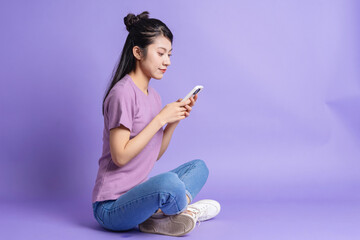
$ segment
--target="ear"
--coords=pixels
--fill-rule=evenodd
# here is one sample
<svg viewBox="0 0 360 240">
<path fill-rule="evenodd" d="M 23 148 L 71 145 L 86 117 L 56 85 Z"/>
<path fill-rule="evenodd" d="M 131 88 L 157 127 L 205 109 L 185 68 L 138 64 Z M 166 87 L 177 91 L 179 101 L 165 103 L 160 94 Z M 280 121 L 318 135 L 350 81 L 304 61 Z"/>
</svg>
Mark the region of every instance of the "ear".
<svg viewBox="0 0 360 240">
<path fill-rule="evenodd" d="M 137 60 L 141 60 L 142 57 L 141 50 L 138 46 L 134 46 L 132 50 L 133 50 L 133 54 L 134 56 Z"/>
</svg>

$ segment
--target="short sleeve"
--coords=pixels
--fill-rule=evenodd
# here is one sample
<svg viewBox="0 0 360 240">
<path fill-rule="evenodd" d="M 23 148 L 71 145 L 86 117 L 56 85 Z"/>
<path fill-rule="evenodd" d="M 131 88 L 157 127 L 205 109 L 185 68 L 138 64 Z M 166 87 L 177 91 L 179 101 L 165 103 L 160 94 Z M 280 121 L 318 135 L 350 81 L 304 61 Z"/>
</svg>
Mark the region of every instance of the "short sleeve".
<svg viewBox="0 0 360 240">
<path fill-rule="evenodd" d="M 127 128 L 131 131 L 132 131 L 134 107 L 135 107 L 133 103 L 133 98 L 129 92 L 130 91 L 115 91 L 110 94 L 109 93 L 108 106 L 108 112 L 107 110 L 108 117 L 108 129 L 109 131 L 113 128 L 119 127 L 121 124 Z"/>
</svg>

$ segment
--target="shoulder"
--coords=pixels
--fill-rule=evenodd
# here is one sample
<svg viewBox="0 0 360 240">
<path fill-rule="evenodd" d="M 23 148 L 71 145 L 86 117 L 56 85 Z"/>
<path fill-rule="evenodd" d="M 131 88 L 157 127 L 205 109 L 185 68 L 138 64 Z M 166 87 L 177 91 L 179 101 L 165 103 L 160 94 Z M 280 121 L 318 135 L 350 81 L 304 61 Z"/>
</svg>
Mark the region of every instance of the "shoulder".
<svg viewBox="0 0 360 240">
<path fill-rule="evenodd" d="M 136 103 L 136 98 L 134 90 L 131 85 L 126 79 L 127 78 L 123 78 L 116 83 L 110 91 L 107 97 L 106 96 L 105 105 L 106 109 L 110 109 L 115 110 L 113 109 L 125 108 L 130 109 L 135 107 Z"/>
<path fill-rule="evenodd" d="M 109 100 L 112 99 L 119 99 L 128 100 L 128 101 L 135 98 L 135 92 L 127 78 L 123 78 L 116 83 L 110 91 L 108 95 Z"/>
</svg>

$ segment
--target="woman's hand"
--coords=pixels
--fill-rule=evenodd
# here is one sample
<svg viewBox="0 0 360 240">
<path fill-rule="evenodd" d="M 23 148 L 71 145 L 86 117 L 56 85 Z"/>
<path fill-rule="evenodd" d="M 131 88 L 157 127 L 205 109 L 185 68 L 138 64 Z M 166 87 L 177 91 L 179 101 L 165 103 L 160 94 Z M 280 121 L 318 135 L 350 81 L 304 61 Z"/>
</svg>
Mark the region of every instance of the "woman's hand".
<svg viewBox="0 0 360 240">
<path fill-rule="evenodd" d="M 186 117 L 187 108 L 185 106 L 189 104 L 191 104 L 191 100 L 188 99 L 186 102 L 181 102 L 180 98 L 178 101 L 167 104 L 159 113 L 157 116 L 160 120 L 163 126 L 167 123 L 174 123 L 178 122 Z"/>
<path fill-rule="evenodd" d="M 197 93 L 195 96 L 188 99 L 187 102 L 188 103 L 180 103 L 182 99 L 179 99 L 175 102 L 171 103 L 164 107 L 162 111 L 158 114 L 162 116 L 161 118 L 169 125 L 174 125 L 176 126 L 180 121 L 181 120 L 189 116 L 193 106 L 194 106 L 197 99 Z M 177 113 L 177 120 L 173 118 L 170 119 L 166 117 L 167 114 L 171 112 L 176 113 L 172 110 L 169 110 L 177 106 L 176 104 L 181 104 L 179 105 L 180 109 L 180 113 L 178 110 Z"/>
<path fill-rule="evenodd" d="M 194 106 L 197 99 L 197 94 L 193 97 L 188 98 L 190 99 L 190 103 L 189 104 L 184 106 L 186 108 L 185 117 L 186 119 L 189 116 L 193 106 Z M 172 124 L 177 124 L 180 122 L 178 121 L 177 121 Z M 182 99 L 178 99 L 177 102 L 181 102 Z"/>
<path fill-rule="evenodd" d="M 185 113 L 185 118 L 189 116 L 193 106 L 194 106 L 197 99 L 197 93 L 193 98 L 193 96 L 189 98 L 191 102 L 190 103 L 189 105 L 185 105 L 185 108 L 188 110 Z M 183 100 L 181 99 L 177 100 L 179 101 Z"/>
</svg>

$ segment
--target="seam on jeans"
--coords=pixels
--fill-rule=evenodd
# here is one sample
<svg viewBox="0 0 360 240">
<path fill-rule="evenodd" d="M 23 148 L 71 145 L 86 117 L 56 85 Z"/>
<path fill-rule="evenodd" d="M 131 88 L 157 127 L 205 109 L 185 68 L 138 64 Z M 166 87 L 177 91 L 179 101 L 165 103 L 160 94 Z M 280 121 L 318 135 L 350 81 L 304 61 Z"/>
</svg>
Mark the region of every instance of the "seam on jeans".
<svg viewBox="0 0 360 240">
<path fill-rule="evenodd" d="M 177 198 L 175 197 L 170 194 L 169 194 L 171 199 L 173 199 L 169 201 L 171 202 L 175 201 L 175 203 L 177 208 L 177 212 L 181 211 L 180 210 L 178 203 L 179 202 L 175 199 Z"/>
<path fill-rule="evenodd" d="M 104 225 L 105 225 L 104 221 L 97 215 L 96 216 L 96 221 L 97 219 L 99 223 L 99 220 L 101 224 Z"/>
<path fill-rule="evenodd" d="M 102 210 L 105 210 L 106 211 L 110 209 L 104 207 L 104 204 L 110 201 L 114 202 L 117 200 L 104 200 L 101 205 Z"/>
<path fill-rule="evenodd" d="M 175 214 L 175 215 L 179 214 L 187 209 L 188 205 L 187 203 L 186 205 L 182 210 L 178 210 Z M 178 209 L 179 209 L 179 208 L 178 207 Z"/>
<path fill-rule="evenodd" d="M 140 197 L 129 201 L 121 205 L 111 209 L 106 208 L 103 206 L 101 206 L 104 211 L 111 212 L 115 211 L 120 208 L 126 205 L 134 202 L 142 198 L 150 196 L 150 195 L 162 193 L 169 194 L 172 199 L 175 199 L 176 204 L 178 211 L 180 210 L 178 204 L 177 199 L 176 201 L 176 197 L 174 197 L 171 193 L 165 192 L 160 192 L 156 191 L 158 192 L 153 192 L 151 193 Z M 114 201 L 116 201 L 115 199 Z"/>
<path fill-rule="evenodd" d="M 105 224 L 103 220 L 104 219 L 99 218 L 101 217 L 97 214 L 98 205 L 100 204 L 96 205 L 94 211 L 94 215 L 95 219 L 99 222 L 100 220 L 100 224 L 104 225 Z"/>
<path fill-rule="evenodd" d="M 192 163 L 191 165 L 185 172 L 182 176 L 183 177 L 179 178 L 182 182 L 184 177 L 185 178 L 188 174 L 189 174 L 190 170 L 194 169 L 197 162 Z M 190 197 L 189 195 L 191 202 L 193 199 L 193 197 L 190 192 L 186 189 L 186 191 L 189 193 Z"/>
<path fill-rule="evenodd" d="M 193 162 L 189 168 L 188 168 L 180 179 L 181 180 L 185 177 L 187 176 L 190 171 L 191 170 L 195 168 L 196 162 L 194 164 Z"/>
</svg>

